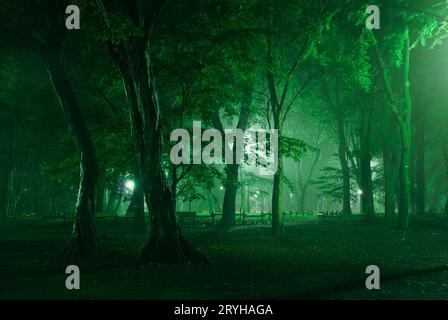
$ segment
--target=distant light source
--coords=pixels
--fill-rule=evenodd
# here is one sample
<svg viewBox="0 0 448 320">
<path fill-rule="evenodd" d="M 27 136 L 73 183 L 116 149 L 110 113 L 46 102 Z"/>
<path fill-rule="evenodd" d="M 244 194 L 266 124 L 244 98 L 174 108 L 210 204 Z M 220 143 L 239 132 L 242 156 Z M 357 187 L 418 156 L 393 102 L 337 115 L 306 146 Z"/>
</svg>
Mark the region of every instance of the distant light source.
<svg viewBox="0 0 448 320">
<path fill-rule="evenodd" d="M 133 192 L 135 188 L 135 182 L 132 180 L 127 180 L 125 183 L 125 188 L 131 192 Z"/>
<path fill-rule="evenodd" d="M 258 194 L 256 194 L 255 193 L 254 198 L 257 198 L 258 196 Z"/>
<path fill-rule="evenodd" d="M 364 192 L 360 189 L 358 189 L 357 193 L 358 195 L 362 195 L 363 193 Z"/>
<path fill-rule="evenodd" d="M 220 186 L 220 190 L 223 190 L 224 189 L 223 186 Z"/>
</svg>

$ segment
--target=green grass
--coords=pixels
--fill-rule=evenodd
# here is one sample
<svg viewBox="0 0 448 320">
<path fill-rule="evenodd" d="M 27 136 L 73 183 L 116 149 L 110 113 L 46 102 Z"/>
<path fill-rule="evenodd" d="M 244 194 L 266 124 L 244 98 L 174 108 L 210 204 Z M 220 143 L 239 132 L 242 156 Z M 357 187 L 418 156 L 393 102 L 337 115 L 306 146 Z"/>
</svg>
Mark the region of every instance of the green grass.
<svg viewBox="0 0 448 320">
<path fill-rule="evenodd" d="M 348 220 L 332 223 L 318 223 L 310 218 L 298 219 L 289 222 L 286 239 L 277 239 L 272 237 L 268 226 L 239 227 L 225 235 L 217 233 L 211 228 L 185 228 L 185 234 L 198 249 L 209 257 L 210 265 L 177 267 L 161 266 L 140 266 L 135 263 L 145 237 L 131 234 L 131 221 L 99 220 L 98 227 L 103 249 L 101 256 L 94 260 L 86 260 L 74 262 L 57 260 L 55 256 L 64 249 L 70 234 L 71 226 L 70 222 L 47 220 L 4 221 L 0 226 L 0 299 L 281 299 L 305 299 L 309 298 L 338 299 L 447 299 L 448 274 L 446 266 L 448 255 L 448 233 L 444 225 L 436 219 L 414 219 L 409 231 L 396 231 L 390 226 L 380 223 L 368 227 L 355 220 Z M 81 269 L 81 290 L 69 291 L 65 289 L 65 267 L 70 263 L 76 263 Z M 367 291 L 364 287 L 366 265 L 377 264 L 381 270 L 381 291 Z"/>
</svg>

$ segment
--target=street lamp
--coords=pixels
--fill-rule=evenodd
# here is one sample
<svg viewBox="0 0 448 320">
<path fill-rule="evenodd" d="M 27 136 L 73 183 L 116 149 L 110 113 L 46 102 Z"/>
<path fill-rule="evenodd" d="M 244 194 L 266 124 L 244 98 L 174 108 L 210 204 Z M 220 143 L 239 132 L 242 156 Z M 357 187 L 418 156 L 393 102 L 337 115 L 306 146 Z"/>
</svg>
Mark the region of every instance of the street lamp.
<svg viewBox="0 0 448 320">
<path fill-rule="evenodd" d="M 135 182 L 132 180 L 127 180 L 125 183 L 125 187 L 129 192 L 133 192 L 135 188 Z"/>
</svg>

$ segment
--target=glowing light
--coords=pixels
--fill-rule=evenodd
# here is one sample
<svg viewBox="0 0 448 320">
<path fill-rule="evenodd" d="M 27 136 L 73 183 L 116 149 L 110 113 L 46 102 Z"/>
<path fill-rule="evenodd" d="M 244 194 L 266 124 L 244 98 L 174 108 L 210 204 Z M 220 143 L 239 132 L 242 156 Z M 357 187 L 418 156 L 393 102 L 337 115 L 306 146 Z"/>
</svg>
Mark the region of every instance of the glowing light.
<svg viewBox="0 0 448 320">
<path fill-rule="evenodd" d="M 133 192 L 135 188 L 135 182 L 132 180 L 127 180 L 125 183 L 125 188 L 130 191 Z"/>
<path fill-rule="evenodd" d="M 360 189 L 358 189 L 357 193 L 358 195 L 362 195 L 363 193 L 364 192 Z"/>
<path fill-rule="evenodd" d="M 223 190 L 224 189 L 223 186 L 220 186 L 220 190 Z"/>
</svg>

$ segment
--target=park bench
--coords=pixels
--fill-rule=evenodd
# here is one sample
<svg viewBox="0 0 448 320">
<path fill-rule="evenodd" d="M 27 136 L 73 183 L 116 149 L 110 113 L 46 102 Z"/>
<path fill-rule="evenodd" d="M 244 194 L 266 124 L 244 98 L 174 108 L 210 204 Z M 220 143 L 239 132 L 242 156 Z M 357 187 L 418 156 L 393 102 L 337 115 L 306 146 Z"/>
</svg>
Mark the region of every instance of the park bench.
<svg viewBox="0 0 448 320">
<path fill-rule="evenodd" d="M 303 216 L 301 217 L 309 216 L 313 216 L 314 214 L 314 212 L 311 212 L 305 211 L 303 212 L 287 212 L 286 215 L 289 215 L 290 217 L 294 217 Z"/>
<path fill-rule="evenodd" d="M 241 217 L 240 218 L 241 223 L 246 224 L 262 224 L 271 220 L 271 213 L 245 213 L 241 214 L 236 215 Z"/>
<path fill-rule="evenodd" d="M 188 211 L 178 211 L 177 214 L 179 221 L 180 224 L 195 224 L 196 220 L 196 212 Z"/>
<path fill-rule="evenodd" d="M 330 212 L 326 211 L 324 212 L 319 212 L 317 216 L 319 219 L 323 221 L 334 220 L 332 221 L 340 219 L 343 217 L 343 212 L 341 211 L 332 211 Z"/>
</svg>

